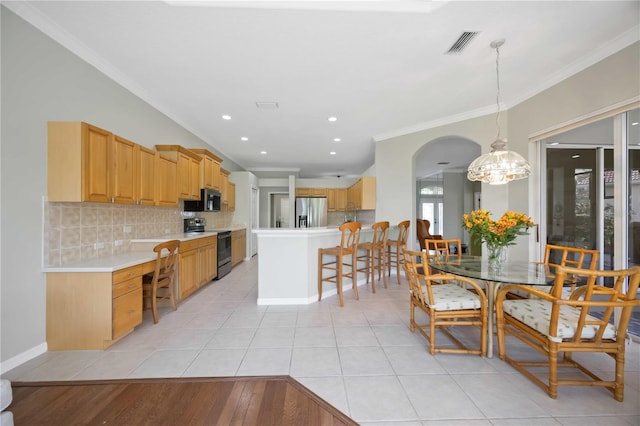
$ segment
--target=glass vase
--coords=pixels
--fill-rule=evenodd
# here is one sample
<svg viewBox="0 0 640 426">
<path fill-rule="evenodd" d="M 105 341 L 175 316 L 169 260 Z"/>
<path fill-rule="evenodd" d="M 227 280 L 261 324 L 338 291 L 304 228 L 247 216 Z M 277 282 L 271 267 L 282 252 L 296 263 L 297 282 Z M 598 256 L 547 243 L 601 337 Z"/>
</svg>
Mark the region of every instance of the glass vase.
<svg viewBox="0 0 640 426">
<path fill-rule="evenodd" d="M 487 244 L 488 258 L 488 262 L 489 270 L 496 272 L 501 269 L 503 264 L 506 260 L 506 255 L 507 253 L 506 246 L 498 245 L 491 245 Z"/>
</svg>

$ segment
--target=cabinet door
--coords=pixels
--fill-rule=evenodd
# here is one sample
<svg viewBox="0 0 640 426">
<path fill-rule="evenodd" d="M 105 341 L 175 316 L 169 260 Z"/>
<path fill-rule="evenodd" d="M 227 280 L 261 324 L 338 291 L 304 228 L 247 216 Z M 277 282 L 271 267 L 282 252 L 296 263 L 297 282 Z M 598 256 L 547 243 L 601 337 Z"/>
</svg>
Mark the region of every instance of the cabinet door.
<svg viewBox="0 0 640 426">
<path fill-rule="evenodd" d="M 220 174 L 221 180 L 220 184 L 221 188 L 221 193 L 222 203 L 224 204 L 228 204 L 228 172 L 222 170 Z"/>
<path fill-rule="evenodd" d="M 201 285 L 207 284 L 210 281 L 216 276 L 217 272 L 216 249 L 215 245 L 209 245 L 200 249 L 200 251 L 202 270 Z"/>
<path fill-rule="evenodd" d="M 325 188 L 311 188 L 310 191 L 310 195 L 313 196 L 317 196 L 321 197 L 323 196 L 327 196 L 327 189 Z"/>
<path fill-rule="evenodd" d="M 296 194 L 296 196 L 304 197 L 305 196 L 310 196 L 311 194 L 311 189 L 309 188 L 296 188 L 295 192 Z"/>
<path fill-rule="evenodd" d="M 198 249 L 194 249 L 180 254 L 179 282 L 180 292 L 180 299 L 182 300 L 196 290 L 199 282 L 199 264 Z"/>
<path fill-rule="evenodd" d="M 158 179 L 156 180 L 157 184 L 158 204 L 162 206 L 177 206 L 178 202 L 176 178 L 177 178 L 177 166 L 176 161 L 160 156 L 158 158 Z"/>
<path fill-rule="evenodd" d="M 219 162 L 214 159 L 213 166 L 212 175 L 213 173 L 213 188 L 219 191 L 221 191 L 221 169 L 220 162 Z"/>
<path fill-rule="evenodd" d="M 200 199 L 200 161 L 192 158 L 190 160 L 190 174 L 189 179 L 190 195 L 190 199 L 195 200 Z"/>
<path fill-rule="evenodd" d="M 202 159 L 200 167 L 201 167 L 201 183 L 203 188 L 211 189 L 215 188 L 215 181 L 213 173 L 214 169 L 214 159 L 206 155 L 201 158 Z"/>
<path fill-rule="evenodd" d="M 111 133 L 91 125 L 83 123 L 82 129 L 83 135 L 83 162 L 82 160 L 83 174 L 82 184 L 83 190 L 83 201 L 98 202 L 111 202 L 110 174 L 111 152 L 111 147 L 113 136 Z"/>
<path fill-rule="evenodd" d="M 336 188 L 335 191 L 335 210 L 338 211 L 343 211 L 346 209 L 347 201 L 347 189 L 345 188 Z"/>
<path fill-rule="evenodd" d="M 114 299 L 113 300 L 113 331 L 112 338 L 116 339 L 125 333 L 131 330 L 136 326 L 142 323 L 142 289 L 140 285 L 138 288 Z M 141 276 L 137 279 L 141 281 Z"/>
<path fill-rule="evenodd" d="M 137 181 L 138 197 L 138 204 L 145 205 L 156 205 L 156 188 L 157 164 L 158 156 L 157 152 L 140 146 L 138 148 L 138 176 Z"/>
<path fill-rule="evenodd" d="M 334 188 L 329 188 L 325 191 L 327 191 L 327 207 L 328 211 L 335 211 L 336 209 L 336 201 L 335 197 L 336 191 Z"/>
<path fill-rule="evenodd" d="M 112 167 L 112 182 L 113 188 L 112 193 L 113 195 L 112 202 L 122 204 L 135 204 L 137 200 L 136 175 L 137 171 L 137 153 L 136 144 L 114 134 L 112 148 L 112 156 L 113 160 Z"/>
<path fill-rule="evenodd" d="M 191 199 L 190 175 L 191 177 L 191 159 L 187 155 L 180 152 L 177 158 L 177 180 L 178 198 L 187 199 Z"/>
</svg>

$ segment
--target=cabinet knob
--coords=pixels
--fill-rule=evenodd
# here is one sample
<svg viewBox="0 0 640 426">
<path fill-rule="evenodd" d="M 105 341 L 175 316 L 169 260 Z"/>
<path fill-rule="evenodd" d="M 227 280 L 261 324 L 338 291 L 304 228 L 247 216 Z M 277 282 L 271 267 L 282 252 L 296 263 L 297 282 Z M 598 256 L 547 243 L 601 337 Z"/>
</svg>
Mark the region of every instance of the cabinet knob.
<svg viewBox="0 0 640 426">
<path fill-rule="evenodd" d="M 135 313 L 135 310 L 134 309 L 130 309 L 128 313 L 131 314 Z"/>
<path fill-rule="evenodd" d="M 133 284 L 129 284 L 128 287 L 130 289 L 132 289 L 136 286 Z"/>
</svg>

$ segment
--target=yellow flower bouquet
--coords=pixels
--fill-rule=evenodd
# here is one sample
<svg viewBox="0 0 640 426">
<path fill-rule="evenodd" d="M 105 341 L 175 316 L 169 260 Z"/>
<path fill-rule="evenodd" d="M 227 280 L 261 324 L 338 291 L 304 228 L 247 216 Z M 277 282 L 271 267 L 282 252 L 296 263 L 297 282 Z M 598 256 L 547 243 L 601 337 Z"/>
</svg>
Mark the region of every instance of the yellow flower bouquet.
<svg viewBox="0 0 640 426">
<path fill-rule="evenodd" d="M 489 252 L 489 262 L 491 266 L 503 260 L 505 254 L 504 247 L 515 244 L 514 241 L 518 235 L 527 235 L 530 228 L 536 225 L 530 217 L 522 213 L 510 211 L 504 213 L 502 217 L 496 221 L 491 219 L 489 211 L 479 209 L 463 215 L 463 228 L 467 229 L 472 237 L 477 236 L 486 244 Z"/>
</svg>

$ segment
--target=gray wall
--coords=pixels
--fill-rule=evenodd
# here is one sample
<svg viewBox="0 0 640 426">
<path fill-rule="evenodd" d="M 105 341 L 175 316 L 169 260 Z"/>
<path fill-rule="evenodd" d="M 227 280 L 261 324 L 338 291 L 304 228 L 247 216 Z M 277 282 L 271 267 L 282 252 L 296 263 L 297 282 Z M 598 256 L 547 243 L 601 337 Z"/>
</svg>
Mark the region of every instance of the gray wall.
<svg viewBox="0 0 640 426">
<path fill-rule="evenodd" d="M 46 194 L 47 150 L 47 121 L 85 121 L 111 131 L 144 146 L 152 147 L 156 144 L 178 144 L 188 147 L 213 148 L 135 96 L 5 8 L 1 6 L 1 97 L 1 226 L 0 323 L 2 372 L 11 366 L 14 358 L 21 354 L 33 355 L 45 350 L 45 275 L 42 271 L 42 246 L 43 198 Z M 240 169 L 226 158 L 222 166 L 229 170 Z"/>
</svg>

